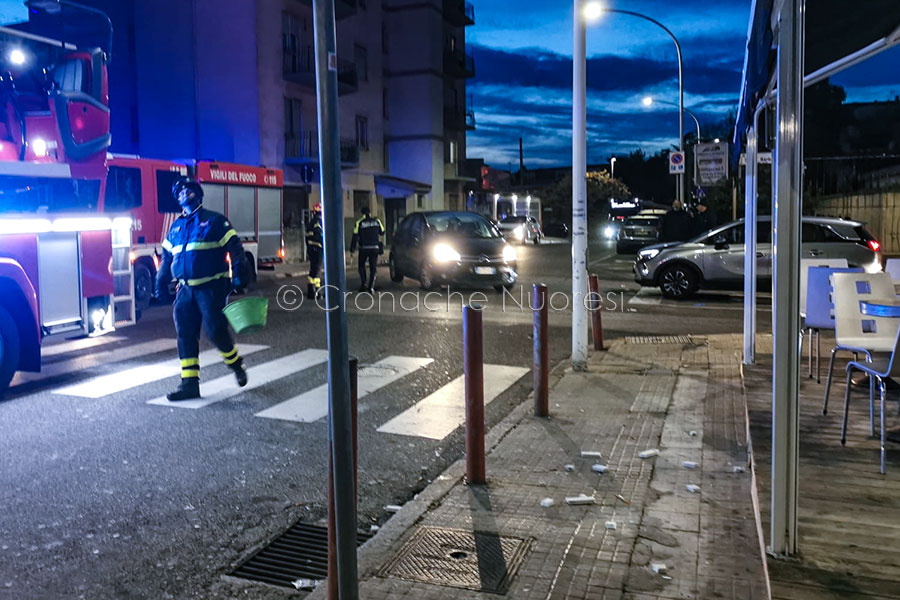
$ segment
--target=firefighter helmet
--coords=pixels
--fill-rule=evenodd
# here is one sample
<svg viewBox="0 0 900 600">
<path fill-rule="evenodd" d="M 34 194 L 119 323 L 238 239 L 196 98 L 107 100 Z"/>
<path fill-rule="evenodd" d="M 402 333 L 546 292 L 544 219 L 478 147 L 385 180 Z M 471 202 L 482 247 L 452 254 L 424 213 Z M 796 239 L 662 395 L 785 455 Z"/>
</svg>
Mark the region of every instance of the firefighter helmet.
<svg viewBox="0 0 900 600">
<path fill-rule="evenodd" d="M 318 213 L 322 212 L 322 207 L 320 203 L 316 203 L 313 207 L 313 212 L 317 212 Z"/>
<path fill-rule="evenodd" d="M 201 185 L 195 180 L 185 176 L 178 177 L 173 184 L 172 189 L 173 195 L 177 200 L 182 190 L 187 190 L 193 194 L 198 199 L 202 200 L 204 193 Z"/>
</svg>

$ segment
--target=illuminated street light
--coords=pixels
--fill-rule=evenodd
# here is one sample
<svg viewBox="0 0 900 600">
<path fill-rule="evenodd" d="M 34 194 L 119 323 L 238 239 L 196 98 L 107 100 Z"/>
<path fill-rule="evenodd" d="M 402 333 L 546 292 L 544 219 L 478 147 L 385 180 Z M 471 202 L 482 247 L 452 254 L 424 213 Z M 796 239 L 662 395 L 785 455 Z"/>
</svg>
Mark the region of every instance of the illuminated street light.
<svg viewBox="0 0 900 600">
<path fill-rule="evenodd" d="M 680 108 L 676 103 L 663 100 L 656 100 L 650 96 L 642 98 L 642 106 L 649 107 L 654 104 L 654 102 Z M 694 121 L 697 129 L 697 142 L 699 142 L 701 138 L 701 133 L 699 121 L 695 114 L 685 107 L 684 112 L 688 114 Z M 718 143 L 718 138 L 715 142 Z"/>
<path fill-rule="evenodd" d="M 15 65 L 20 66 L 25 64 L 26 60 L 26 56 L 24 51 L 18 48 L 14 48 L 16 49 L 11 50 L 8 56 L 9 62 Z"/>
<path fill-rule="evenodd" d="M 586 21 L 591 22 L 596 21 L 601 18 L 606 11 L 606 7 L 600 2 L 588 2 L 584 8 L 584 16 Z"/>
<path fill-rule="evenodd" d="M 648 96 L 644 98 L 643 97 L 642 104 L 646 107 L 647 107 L 651 106 L 653 102 L 653 98 L 649 96 Z"/>
</svg>

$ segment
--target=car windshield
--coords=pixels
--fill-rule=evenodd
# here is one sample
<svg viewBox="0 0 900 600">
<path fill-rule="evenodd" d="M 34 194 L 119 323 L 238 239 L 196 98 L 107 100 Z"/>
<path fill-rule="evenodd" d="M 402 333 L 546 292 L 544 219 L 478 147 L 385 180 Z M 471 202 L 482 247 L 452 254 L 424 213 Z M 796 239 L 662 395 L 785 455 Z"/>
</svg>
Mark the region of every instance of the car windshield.
<svg viewBox="0 0 900 600">
<path fill-rule="evenodd" d="M 522 223 L 526 222 L 526 216 L 512 216 L 504 218 L 501 222 L 505 224 Z"/>
<path fill-rule="evenodd" d="M 437 213 L 426 215 L 426 220 L 432 231 L 438 234 L 449 234 L 463 237 L 480 238 L 496 238 L 501 237 L 499 232 L 482 216 L 472 213 Z"/>
</svg>

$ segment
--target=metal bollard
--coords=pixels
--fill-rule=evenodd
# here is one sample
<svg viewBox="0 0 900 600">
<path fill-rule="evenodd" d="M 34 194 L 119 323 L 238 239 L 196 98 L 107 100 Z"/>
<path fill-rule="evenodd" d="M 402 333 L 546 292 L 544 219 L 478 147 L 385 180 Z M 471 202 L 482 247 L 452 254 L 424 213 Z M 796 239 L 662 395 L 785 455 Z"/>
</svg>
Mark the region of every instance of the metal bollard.
<svg viewBox="0 0 900 600">
<path fill-rule="evenodd" d="M 463 354 L 465 382 L 466 430 L 465 434 L 466 448 L 466 477 L 468 485 L 486 484 L 485 465 L 485 432 L 484 409 L 483 354 L 482 310 L 481 305 L 468 305 L 463 308 Z"/>
<path fill-rule="evenodd" d="M 339 592 L 337 582 L 337 570 L 335 524 L 334 505 L 334 489 L 331 439 L 328 443 L 328 481 L 327 546 L 328 557 L 327 574 L 327 599 L 332 600 L 339 600 Z M 358 427 L 357 423 L 358 411 L 358 389 L 357 385 L 358 359 L 350 356 L 349 363 L 350 387 L 350 395 L 352 426 L 354 472 L 354 494 L 358 494 Z"/>
<path fill-rule="evenodd" d="M 548 290 L 545 284 L 533 284 L 533 291 L 533 376 L 534 416 L 539 417 L 549 417 L 549 356 L 548 333 Z"/>
<path fill-rule="evenodd" d="M 602 323 L 602 301 L 599 289 L 599 277 L 595 274 L 589 275 L 589 287 L 591 302 L 591 317 L 593 342 L 595 350 L 604 350 L 604 345 Z"/>
</svg>

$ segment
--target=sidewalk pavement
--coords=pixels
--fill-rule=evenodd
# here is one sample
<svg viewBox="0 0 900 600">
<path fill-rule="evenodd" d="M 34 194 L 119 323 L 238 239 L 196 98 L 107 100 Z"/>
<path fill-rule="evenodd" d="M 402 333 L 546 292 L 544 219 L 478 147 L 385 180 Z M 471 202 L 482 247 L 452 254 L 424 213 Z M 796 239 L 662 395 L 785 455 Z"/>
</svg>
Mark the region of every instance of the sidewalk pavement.
<svg viewBox="0 0 900 600">
<path fill-rule="evenodd" d="M 632 337 L 613 342 L 607 351 L 591 355 L 588 372 L 559 372 L 551 389 L 549 420 L 532 417 L 530 403 L 524 403 L 488 434 L 487 486 L 465 486 L 463 460 L 459 461 L 394 516 L 360 551 L 360 598 L 368 599 L 497 598 L 496 591 L 515 599 L 620 599 L 643 600 L 693 598 L 753 599 L 769 597 L 758 524 L 754 516 L 752 475 L 748 465 L 747 424 L 742 392 L 738 349 L 730 337 Z M 583 495 L 595 498 L 590 505 L 568 505 L 565 498 Z M 639 458 L 645 450 L 659 450 L 658 457 Z M 324 585 L 309 597 L 325 598 Z"/>
</svg>

